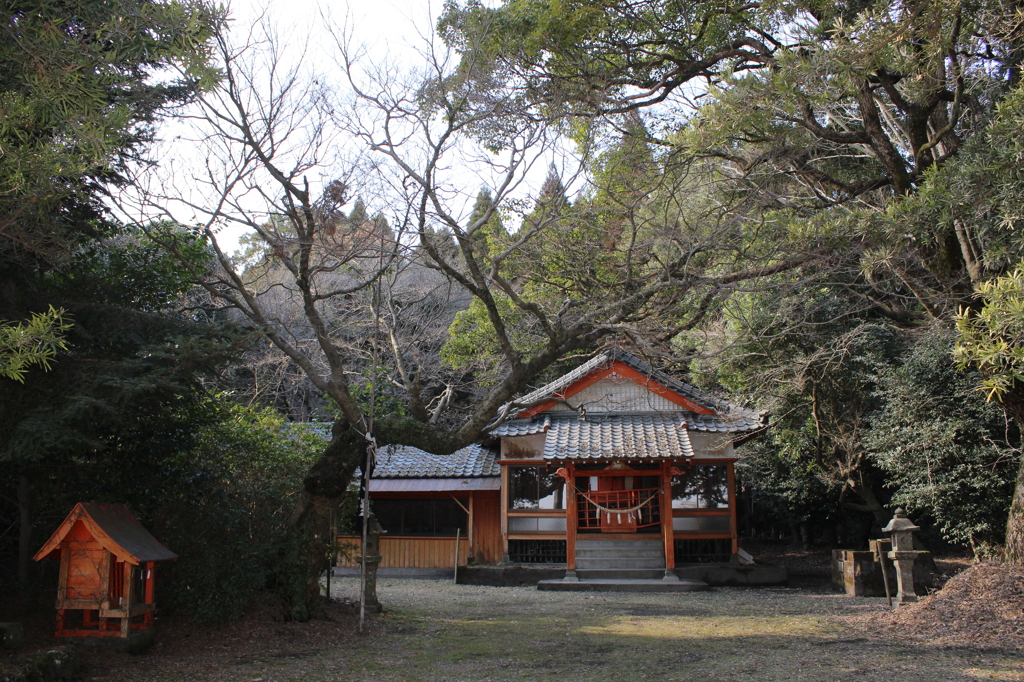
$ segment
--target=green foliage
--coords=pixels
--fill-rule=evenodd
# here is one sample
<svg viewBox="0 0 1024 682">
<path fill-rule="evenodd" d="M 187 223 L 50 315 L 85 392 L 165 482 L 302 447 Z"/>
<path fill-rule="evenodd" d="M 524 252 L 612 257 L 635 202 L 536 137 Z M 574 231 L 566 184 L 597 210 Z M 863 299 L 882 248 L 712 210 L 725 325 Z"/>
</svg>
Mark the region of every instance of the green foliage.
<svg viewBox="0 0 1024 682">
<path fill-rule="evenodd" d="M 756 510 L 756 522 L 750 524 L 762 531 L 766 525 L 776 525 L 782 528 L 796 524 L 809 524 L 814 530 L 843 517 L 843 513 L 836 502 L 840 493 L 839 486 L 807 456 L 793 456 L 793 433 L 754 442 L 743 449 L 743 456 L 736 468 L 738 485 L 748 493 Z"/>
<path fill-rule="evenodd" d="M 374 366 L 369 362 L 361 373 L 350 380 L 349 385 L 349 391 L 352 398 L 356 400 L 360 407 L 367 415 L 371 414 L 370 404 L 372 399 L 373 405 L 372 413 L 378 418 L 383 415 L 406 416 L 406 405 L 393 393 L 388 368 L 381 365 Z M 326 396 L 334 420 L 343 419 L 343 414 L 341 408 L 330 396 Z"/>
<path fill-rule="evenodd" d="M 887 507 L 903 506 L 934 527 L 950 542 L 978 545 L 998 541 L 1003 531 L 1020 457 L 1018 429 L 976 390 L 979 374 L 958 372 L 952 359 L 953 332 L 939 325 L 899 334 L 890 324 L 868 323 L 861 314 L 842 321 L 841 312 L 851 310 L 850 300 L 819 290 L 816 294 L 806 290 L 790 304 L 767 306 L 762 296 L 750 295 L 749 306 L 737 308 L 742 299 L 734 300 L 731 313 L 747 325 L 747 343 L 726 353 L 725 360 L 701 369 L 722 383 L 773 414 L 773 425 L 765 435 L 745 447 L 739 475 L 761 511 L 780 522 L 830 524 L 859 510 L 885 516 Z M 798 320 L 802 321 L 804 334 L 785 333 Z"/>
<path fill-rule="evenodd" d="M 957 543 L 1001 542 L 1020 458 L 1020 435 L 1001 409 L 990 403 L 975 389 L 980 378 L 976 372 L 958 372 L 950 359 L 954 336 L 949 330 L 936 330 L 917 341 L 896 365 L 879 372 L 877 393 L 884 405 L 873 417 L 864 444 L 875 464 L 887 474 L 887 486 L 894 492 L 891 504 L 905 507 L 918 518 L 922 513 L 931 518 L 947 539 Z"/>
<path fill-rule="evenodd" d="M 982 374 L 980 385 L 990 399 L 1002 400 L 1021 385 L 1024 374 L 1024 349 L 1019 341 L 1024 330 L 1024 262 L 1019 261 L 1024 251 L 1019 225 L 1024 211 L 1024 175 L 1020 161 L 1024 153 L 1024 142 L 1020 133 L 1024 126 L 1024 88 L 1019 87 L 1000 104 L 981 145 L 929 180 L 936 187 L 926 195 L 932 200 L 925 206 L 939 208 L 922 217 L 955 225 L 958 236 L 976 251 L 976 268 L 973 273 L 975 297 L 970 306 L 962 307 L 955 321 L 960 336 L 954 354 L 961 368 L 976 367 Z"/>
<path fill-rule="evenodd" d="M 618 3 L 605 0 L 581 0 L 574 2 L 548 2 L 541 0 L 511 0 L 494 9 L 476 0 L 471 0 L 463 5 L 448 1 L 438 21 L 438 31 L 447 44 L 472 57 L 463 66 L 482 83 L 490 83 L 489 77 L 543 76 L 529 83 L 553 106 L 568 105 L 574 100 L 593 101 L 605 87 L 625 91 L 633 80 L 656 83 L 661 79 L 672 80 L 680 62 L 691 63 L 710 58 L 723 45 L 743 36 L 749 17 L 714 4 L 690 4 L 683 6 L 673 2 Z"/>
<path fill-rule="evenodd" d="M 111 491 L 111 483 L 146 479 L 152 466 L 171 453 L 187 449 L 204 422 L 197 405 L 204 395 L 203 382 L 209 382 L 228 359 L 236 356 L 251 342 L 251 335 L 225 326 L 202 322 L 174 310 L 188 293 L 180 266 L 174 266 L 140 235 L 125 230 L 116 238 L 96 243 L 64 260 L 60 272 L 37 272 L 31 289 L 22 290 L 18 300 L 29 309 L 46 309 L 41 301 L 54 301 L 74 323 L 61 337 L 65 348 L 57 351 L 50 372 L 30 371 L 22 382 L 0 377 L 0 507 L 9 518 L 22 514 L 33 534 L 22 547 L 21 572 L 29 576 L 31 553 L 23 550 L 41 543 L 50 521 L 57 522 L 79 500 L 123 501 L 127 484 Z M 18 575 L 10 563 L 19 538 L 11 535 L 0 538 L 0 559 L 6 576 Z M 20 479 L 27 482 L 33 502 L 27 507 L 14 507 L 15 486 Z M 206 254 L 200 245 L 195 245 L 196 265 L 202 268 Z M 157 485 L 149 494 L 164 494 Z"/>
<path fill-rule="evenodd" d="M 490 190 L 484 187 L 479 192 L 472 211 L 468 221 L 469 228 L 473 237 L 480 245 L 480 250 L 485 257 L 495 256 L 499 250 L 508 246 L 509 234 L 503 223 L 500 211 L 494 204 Z M 480 225 L 475 224 L 487 217 L 487 211 L 491 211 L 490 216 Z"/>
<path fill-rule="evenodd" d="M 440 351 L 441 358 L 451 367 L 459 369 L 473 369 L 481 385 L 490 385 L 500 379 L 502 373 L 503 357 L 497 340 L 494 335 L 487 309 L 479 299 L 473 299 L 467 309 L 456 313 L 454 320 L 448 331 L 448 338 Z M 528 324 L 529 318 L 522 310 L 515 306 L 508 296 L 500 292 L 493 292 L 492 297 L 499 315 L 511 333 L 511 339 L 517 348 L 526 349 L 537 347 L 542 343 L 539 337 L 532 333 Z"/>
<path fill-rule="evenodd" d="M 544 339 L 545 329 L 531 325 L 530 306 L 639 338 L 668 345 L 679 355 L 711 354 L 715 359 L 696 366 L 708 388 L 727 388 L 737 400 L 771 410 L 777 422 L 759 442 L 750 444 L 743 474 L 763 504 L 789 519 L 838 518 L 848 511 L 886 515 L 890 499 L 926 514 L 953 541 L 990 541 L 999 533 L 1017 442 L 994 409 L 966 388 L 979 379 L 994 398 L 1024 391 L 1024 273 L 1020 218 L 1024 213 L 1024 89 L 1020 89 L 1019 17 L 997 1 L 902 4 L 872 0 L 845 3 L 776 1 L 735 6 L 709 3 L 508 0 L 497 5 L 449 1 L 437 25 L 442 38 L 460 53 L 468 98 L 520 97 L 522 106 L 567 131 L 589 159 L 591 189 L 555 206 L 539 202 L 515 235 L 538 234 L 496 267 L 505 283 L 489 313 L 516 330 L 523 348 Z M 499 367 L 503 352 L 493 341 L 487 307 L 476 302 L 451 325 L 446 360 L 461 367 L 486 357 Z M 657 286 L 659 292 L 629 317 L 596 302 Z M 955 375 L 946 333 L 960 307 L 958 363 L 979 367 L 982 376 Z M 761 273 L 740 281 L 731 273 Z"/>
<path fill-rule="evenodd" d="M 285 425 L 280 416 L 268 410 L 252 410 L 233 405 L 223 399 L 208 399 L 201 408 L 211 413 L 210 423 L 200 430 L 193 445 L 156 465 L 143 490 L 128 491 L 152 495 L 142 503 L 161 538 L 182 557 L 174 564 L 164 591 L 165 602 L 179 613 L 201 623 L 215 623 L 240 616 L 259 591 L 272 591 L 297 609 L 293 617 L 308 617 L 304 594 L 307 577 L 301 556 L 303 538 L 287 532 L 287 522 L 296 504 L 302 478 L 324 446 L 321 438 L 302 425 Z"/>
<path fill-rule="evenodd" d="M 57 255 L 82 238 L 104 212 L 96 197 L 101 183 L 113 180 L 127 161 L 137 155 L 150 136 L 149 127 L 163 108 L 189 99 L 197 88 L 212 85 L 218 75 L 209 65 L 209 42 L 221 19 L 217 10 L 198 0 L 163 2 L 140 0 L 58 2 L 41 0 L 27 3 L 7 3 L 0 13 L 0 138 L 5 153 L 0 158 L 0 208 L 4 215 L 0 232 L 15 252 Z M 160 80 L 153 75 L 162 68 L 166 74 Z M 179 77 L 166 76 L 172 68 Z"/>
<path fill-rule="evenodd" d="M 1020 343 L 1024 335 L 1024 263 L 1010 274 L 978 285 L 978 296 L 983 305 L 979 311 L 962 310 L 957 320 L 957 330 L 960 335 L 954 353 L 960 367 L 976 366 L 982 374 L 980 385 L 987 393 L 990 399 L 1000 399 L 1013 389 L 1019 389 L 1024 381 L 1024 344 Z"/>
<path fill-rule="evenodd" d="M 698 172 L 706 163 L 718 188 L 708 194 L 713 212 L 688 201 L 674 211 L 655 173 L 639 173 L 632 188 L 602 174 L 601 162 L 592 169 L 596 184 L 605 186 L 599 209 L 582 219 L 590 225 L 622 223 L 632 195 L 653 195 L 654 201 L 628 214 L 628 221 L 713 225 L 745 221 L 750 240 L 719 232 L 705 238 L 696 250 L 711 259 L 729 247 L 749 256 L 767 253 L 778 259 L 820 246 L 836 256 L 833 267 L 861 266 L 866 281 L 851 282 L 900 325 L 922 317 L 945 318 L 970 295 L 962 274 L 978 261 L 990 269 L 1019 260 L 1021 244 L 1007 227 L 1020 212 L 1003 211 L 1003 220 L 992 221 L 993 205 L 1015 201 L 1019 188 L 1019 118 L 1013 98 L 999 110 L 1002 123 L 983 134 L 997 104 L 1020 70 L 1013 15 L 997 2 L 947 2 L 916 6 L 877 1 L 834 4 L 781 1 L 732 7 L 714 3 L 615 3 L 602 0 L 557 3 L 511 0 L 492 8 L 478 2 L 449 3 L 437 26 L 443 38 L 463 55 L 463 66 L 486 88 L 525 92 L 530 103 L 549 116 L 569 112 L 587 116 L 586 123 L 570 123 L 580 147 L 592 153 L 608 129 L 636 133 L 647 128 L 681 165 Z M 634 153 L 623 166 L 634 172 L 644 161 Z M 975 47 L 980 39 L 993 51 L 985 57 Z M 677 185 L 672 193 L 681 197 L 691 186 Z"/>
<path fill-rule="evenodd" d="M 173 224 L 148 225 L 144 230 L 113 226 L 104 239 L 90 242 L 77 249 L 64 260 L 60 269 L 49 276 L 52 288 L 75 292 L 77 300 L 90 300 L 152 313 L 165 312 L 180 302 L 193 286 L 190 268 L 202 272 L 210 267 L 211 256 L 204 238 Z M 190 264 L 184 268 L 180 260 L 168 253 L 169 244 Z"/>
<path fill-rule="evenodd" d="M 65 311 L 56 309 L 51 306 L 47 312 L 33 314 L 28 321 L 18 324 L 5 324 L 0 321 L 0 377 L 14 380 L 22 383 L 30 365 L 39 365 L 45 370 L 50 370 L 50 362 L 58 352 L 68 349 L 62 335 L 73 325 L 62 317 Z"/>
<path fill-rule="evenodd" d="M 99 457 L 108 449 L 118 447 L 119 439 L 153 427 L 147 422 L 193 401 L 202 376 L 209 375 L 251 341 L 251 335 L 226 326 L 203 322 L 172 312 L 172 306 L 180 305 L 189 289 L 187 269 L 157 248 L 145 235 L 123 230 L 118 237 L 93 244 L 65 260 L 61 271 L 36 279 L 35 297 L 57 301 L 76 321 L 63 338 L 66 350 L 58 354 L 52 372 L 32 374 L 24 384 L 7 383 L 3 388 L 9 401 L 0 405 L 0 461 L 57 463 L 86 453 Z M 175 232 L 194 258 L 194 267 L 204 268 L 207 255 L 201 242 Z"/>
<path fill-rule="evenodd" d="M 747 323 L 748 343 L 727 351 L 717 368 L 706 368 L 734 393 L 742 392 L 747 400 L 771 412 L 773 425 L 766 434 L 747 447 L 742 471 L 743 481 L 766 508 L 793 521 L 824 523 L 855 511 L 884 514 L 874 470 L 867 461 L 863 441 L 872 414 L 884 407 L 876 392 L 879 373 L 897 362 L 903 350 L 892 327 L 840 315 L 847 302 L 828 290 L 804 291 L 802 297 L 770 305 L 765 294 L 750 296 L 742 311 L 732 310 Z M 786 333 L 797 320 L 814 328 L 814 333 L 796 334 Z"/>
<path fill-rule="evenodd" d="M 124 502 L 130 506 L 150 532 L 180 557 L 175 563 L 160 565 L 159 604 L 199 623 L 216 623 L 240 616 L 259 593 L 274 594 L 297 609 L 292 615 L 301 618 L 308 607 L 304 599 L 291 599 L 302 594 L 307 578 L 301 556 L 302 538 L 286 532 L 288 520 L 294 509 L 304 474 L 323 448 L 323 439 L 305 424 L 288 424 L 273 410 L 248 408 L 234 404 L 227 395 L 202 395 L 147 418 L 144 433 L 128 434 L 109 443 L 101 458 L 80 454 L 68 463 L 77 473 L 73 486 L 51 491 L 63 497 L 50 503 L 69 505 L 77 501 Z M 40 495 L 49 489 L 38 486 Z"/>
<path fill-rule="evenodd" d="M 1024 308 L 1024 263 L 1011 272 L 1007 271 L 1013 260 L 1019 258 L 1024 247 L 1017 228 L 1024 210 L 1024 177 L 1021 173 L 1020 160 L 1023 153 L 1020 131 L 1024 123 L 1024 89 L 1018 88 L 998 109 L 997 115 L 988 129 L 984 147 L 947 172 L 935 178 L 936 197 L 947 221 L 961 219 L 961 230 L 970 230 L 974 242 L 985 247 L 978 256 L 978 268 L 975 278 L 977 297 L 974 307 L 962 309 L 957 317 L 957 328 L 961 336 L 954 354 L 961 366 L 975 365 L 983 372 L 983 386 L 991 398 L 999 398 L 1021 380 L 1024 357 L 1017 341 L 1021 334 L 1020 321 Z M 1006 273 L 986 281 L 976 281 L 989 273 Z M 951 207 L 949 196 L 958 197 Z"/>
</svg>

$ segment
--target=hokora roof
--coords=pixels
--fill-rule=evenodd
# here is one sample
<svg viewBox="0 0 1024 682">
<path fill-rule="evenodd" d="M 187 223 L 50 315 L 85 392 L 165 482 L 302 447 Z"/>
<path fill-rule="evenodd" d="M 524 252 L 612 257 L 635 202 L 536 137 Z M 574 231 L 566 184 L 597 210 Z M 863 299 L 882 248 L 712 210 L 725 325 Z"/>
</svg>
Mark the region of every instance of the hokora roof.
<svg viewBox="0 0 1024 682">
<path fill-rule="evenodd" d="M 81 521 L 93 537 L 102 547 L 122 560 L 135 565 L 148 562 L 178 559 L 178 555 L 166 548 L 147 531 L 124 504 L 78 503 L 50 538 L 34 556 L 36 561 L 58 554 L 61 542 L 77 522 Z"/>
<path fill-rule="evenodd" d="M 555 401 L 569 397 L 590 381 L 618 365 L 628 369 L 629 378 L 649 390 L 674 394 L 670 399 L 679 406 L 679 414 L 684 415 L 689 430 L 720 432 L 742 432 L 755 430 L 763 425 L 764 414 L 737 406 L 675 379 L 627 352 L 616 347 L 605 351 L 565 375 L 503 407 L 499 413 L 505 413 L 510 405 L 530 406 L 516 412 L 517 418 L 509 421 L 493 430 L 491 436 L 517 436 L 545 432 L 552 426 L 541 419 L 549 417 L 543 413 L 555 405 Z"/>
</svg>

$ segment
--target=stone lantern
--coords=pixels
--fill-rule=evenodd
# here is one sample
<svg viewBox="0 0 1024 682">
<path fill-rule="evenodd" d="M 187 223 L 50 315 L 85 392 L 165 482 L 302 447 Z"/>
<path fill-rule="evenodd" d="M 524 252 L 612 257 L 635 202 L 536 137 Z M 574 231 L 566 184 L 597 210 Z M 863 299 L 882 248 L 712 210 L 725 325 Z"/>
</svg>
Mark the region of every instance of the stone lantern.
<svg viewBox="0 0 1024 682">
<path fill-rule="evenodd" d="M 914 550 L 913 539 L 913 533 L 921 529 L 911 522 L 902 508 L 898 508 L 888 525 L 881 530 L 890 535 L 893 549 L 888 554 L 888 558 L 893 560 L 896 568 L 898 587 L 897 599 L 899 603 L 908 603 L 917 601 L 914 585 L 913 575 L 914 564 L 919 554 Z"/>
</svg>

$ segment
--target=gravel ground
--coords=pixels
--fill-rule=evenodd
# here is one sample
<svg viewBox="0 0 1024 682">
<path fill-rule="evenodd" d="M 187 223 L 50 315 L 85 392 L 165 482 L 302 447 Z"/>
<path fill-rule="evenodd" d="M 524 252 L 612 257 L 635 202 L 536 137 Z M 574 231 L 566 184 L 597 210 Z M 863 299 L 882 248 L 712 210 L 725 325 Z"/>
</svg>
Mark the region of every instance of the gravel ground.
<svg viewBox="0 0 1024 682">
<path fill-rule="evenodd" d="M 250 633 L 236 629 L 198 633 L 191 656 L 177 644 L 134 657 L 120 655 L 92 661 L 92 680 L 244 680 L 262 682 L 282 680 L 661 680 L 975 680 L 979 679 L 1024 680 L 1024 655 L 1020 650 L 941 646 L 904 642 L 892 631 L 883 636 L 858 628 L 857 623 L 883 607 L 884 600 L 852 598 L 811 589 L 761 589 L 721 588 L 702 593 L 652 594 L 542 592 L 532 588 L 503 588 L 455 585 L 441 580 L 382 579 L 377 593 L 388 611 L 375 621 L 368 636 L 353 636 L 353 616 L 303 624 L 282 623 Z M 335 597 L 352 599 L 357 593 L 358 579 L 344 578 L 331 581 Z M 217 637 L 236 641 L 218 646 Z"/>
</svg>

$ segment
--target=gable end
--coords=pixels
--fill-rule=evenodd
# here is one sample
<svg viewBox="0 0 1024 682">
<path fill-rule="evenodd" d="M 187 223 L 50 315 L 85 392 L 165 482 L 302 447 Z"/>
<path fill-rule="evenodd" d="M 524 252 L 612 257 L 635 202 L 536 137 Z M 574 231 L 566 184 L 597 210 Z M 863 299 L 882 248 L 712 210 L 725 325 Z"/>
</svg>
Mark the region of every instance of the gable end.
<svg viewBox="0 0 1024 682">
<path fill-rule="evenodd" d="M 606 366 L 588 374 L 552 396 L 563 400 L 568 399 L 600 381 L 615 375 L 628 379 L 639 386 L 685 410 L 702 415 L 716 415 L 714 411 L 669 388 L 636 370 L 616 358 Z M 558 401 L 550 400 L 518 413 L 516 419 L 529 418 L 559 405 Z"/>
</svg>

